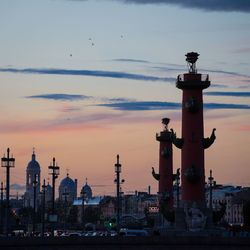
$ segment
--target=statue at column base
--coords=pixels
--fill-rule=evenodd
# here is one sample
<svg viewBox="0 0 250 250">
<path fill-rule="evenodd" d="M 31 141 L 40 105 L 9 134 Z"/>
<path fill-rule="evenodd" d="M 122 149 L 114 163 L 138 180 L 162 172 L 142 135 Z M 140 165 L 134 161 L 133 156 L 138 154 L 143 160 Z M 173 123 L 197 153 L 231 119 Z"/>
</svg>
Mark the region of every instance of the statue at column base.
<svg viewBox="0 0 250 250">
<path fill-rule="evenodd" d="M 201 231 L 205 228 L 206 220 L 207 218 L 199 208 L 197 208 L 197 206 L 195 202 L 193 202 L 192 207 L 188 209 L 188 208 L 185 209 L 185 213 L 186 217 L 185 217 L 187 225 L 188 230 L 192 232 L 197 232 Z"/>
</svg>

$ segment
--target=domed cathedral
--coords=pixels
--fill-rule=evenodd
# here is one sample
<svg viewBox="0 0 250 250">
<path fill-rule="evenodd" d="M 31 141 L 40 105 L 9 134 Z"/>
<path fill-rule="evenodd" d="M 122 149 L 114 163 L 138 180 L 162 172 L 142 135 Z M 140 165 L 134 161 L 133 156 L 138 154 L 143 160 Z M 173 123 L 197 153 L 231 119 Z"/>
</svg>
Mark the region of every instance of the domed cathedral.
<svg viewBox="0 0 250 250">
<path fill-rule="evenodd" d="M 87 182 L 87 178 L 86 177 L 86 182 L 84 186 L 82 187 L 80 195 L 82 196 L 82 194 L 84 194 L 85 199 L 91 199 L 92 197 L 92 190 L 90 186 L 89 186 Z"/>
<path fill-rule="evenodd" d="M 64 201 L 66 200 L 68 202 L 73 203 L 74 200 L 77 196 L 77 180 L 76 178 L 74 182 L 71 178 L 70 179 L 68 172 L 67 175 L 63 180 L 61 180 L 59 187 L 59 200 Z"/>
<path fill-rule="evenodd" d="M 36 160 L 36 155 L 34 149 L 33 150 L 31 160 L 28 164 L 26 170 L 26 191 L 24 195 L 24 206 L 27 207 L 34 207 L 34 190 L 36 190 L 36 207 L 39 202 L 40 184 L 40 166 L 38 162 Z"/>
</svg>

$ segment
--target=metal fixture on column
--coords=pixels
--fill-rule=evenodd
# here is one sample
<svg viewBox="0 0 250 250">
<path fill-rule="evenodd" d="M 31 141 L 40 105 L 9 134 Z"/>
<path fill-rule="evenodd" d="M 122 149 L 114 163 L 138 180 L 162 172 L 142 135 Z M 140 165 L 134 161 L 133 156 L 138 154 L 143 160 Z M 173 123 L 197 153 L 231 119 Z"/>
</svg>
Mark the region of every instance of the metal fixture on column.
<svg viewBox="0 0 250 250">
<path fill-rule="evenodd" d="M 37 178 L 37 174 L 34 175 L 34 180 L 32 184 L 33 184 L 33 200 L 34 198 L 33 203 L 33 229 L 32 227 L 33 234 L 35 233 L 36 219 L 36 202 L 37 204 L 36 199 L 37 187 L 38 183 Z"/>
<path fill-rule="evenodd" d="M 212 170 L 210 170 L 210 176 L 208 177 L 209 191 L 209 209 L 212 210 L 213 208 L 212 202 L 213 198 L 212 197 L 213 187 L 215 183 L 214 179 L 212 175 Z"/>
<path fill-rule="evenodd" d="M 123 178 L 120 182 L 121 165 L 119 162 L 119 155 L 117 155 L 117 161 L 115 165 L 115 169 L 116 177 L 115 181 L 116 185 L 117 202 L 117 213 L 116 218 L 117 228 L 117 232 L 119 232 L 120 226 L 120 184 L 124 183 L 124 179 Z"/>
<path fill-rule="evenodd" d="M 3 182 L 1 182 L 0 195 L 1 199 L 0 200 L 0 216 L 1 214 L 0 219 L 0 232 L 2 232 L 3 224 L 3 217 L 4 219 L 3 210 L 3 191 L 5 190 L 3 186 Z"/>
<path fill-rule="evenodd" d="M 60 170 L 59 165 L 58 167 L 55 161 L 55 158 L 53 158 L 53 162 L 52 165 L 48 166 L 49 170 L 53 170 L 52 171 L 50 174 L 52 175 L 52 213 L 50 219 L 50 220 L 52 223 L 57 221 L 57 216 L 55 214 L 55 181 L 58 177 L 59 173 L 59 168 Z M 52 236 L 54 236 L 54 230 L 52 230 Z"/>
<path fill-rule="evenodd" d="M 42 224 L 42 237 L 44 237 L 45 227 L 45 206 L 46 198 L 45 200 L 46 196 L 46 189 L 47 187 L 45 183 L 45 179 L 43 180 L 42 191 L 42 216 L 41 220 Z"/>
<path fill-rule="evenodd" d="M 180 199 L 179 195 L 180 197 L 179 193 L 180 194 L 179 190 L 180 182 L 180 168 L 178 168 L 176 174 L 175 182 L 176 188 L 176 207 L 179 208 Z"/>
<path fill-rule="evenodd" d="M 6 169 L 6 202 L 5 219 L 5 230 L 6 236 L 8 236 L 9 230 L 9 224 L 10 208 L 9 203 L 10 185 L 10 168 L 14 168 L 15 166 L 15 158 L 11 157 L 10 156 L 10 150 L 8 147 L 7 152 L 7 157 L 2 157 L 1 162 L 2 167 L 5 167 Z"/>
</svg>

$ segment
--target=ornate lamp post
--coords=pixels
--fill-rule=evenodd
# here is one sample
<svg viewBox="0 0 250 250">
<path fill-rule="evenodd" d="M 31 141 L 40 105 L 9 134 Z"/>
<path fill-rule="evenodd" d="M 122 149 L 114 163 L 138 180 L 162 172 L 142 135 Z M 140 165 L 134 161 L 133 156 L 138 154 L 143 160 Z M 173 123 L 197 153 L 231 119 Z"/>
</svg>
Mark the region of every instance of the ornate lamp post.
<svg viewBox="0 0 250 250">
<path fill-rule="evenodd" d="M 117 217 L 116 215 L 117 219 L 116 221 L 117 223 L 117 231 L 119 234 L 120 224 L 120 184 L 124 183 L 124 179 L 123 178 L 120 182 L 121 165 L 119 162 L 119 155 L 117 155 L 117 163 L 115 165 L 115 169 L 116 177 L 115 181 L 116 185 L 117 203 Z"/>
<path fill-rule="evenodd" d="M 81 219 L 83 230 L 86 228 L 84 228 L 85 224 L 85 220 L 84 215 L 85 217 L 84 211 L 85 213 L 84 208 L 85 210 L 84 205 L 86 193 L 82 188 L 81 194 L 80 192 L 82 200 L 82 208 Z"/>
<path fill-rule="evenodd" d="M 56 216 L 55 215 L 55 181 L 58 177 L 59 173 L 59 168 L 60 170 L 59 165 L 58 167 L 55 161 L 55 158 L 53 158 L 53 162 L 52 165 L 48 166 L 48 169 L 53 171 L 50 173 L 52 176 L 52 218 L 50 218 L 54 221 L 52 222 L 56 222 L 53 220 L 57 220 Z M 54 230 L 52 230 L 52 236 L 54 236 Z"/>
<path fill-rule="evenodd" d="M 45 228 L 45 208 L 46 188 L 47 187 L 45 183 L 45 179 L 43 180 L 42 191 L 42 216 L 41 220 L 42 224 L 42 237 L 44 236 Z"/>
<path fill-rule="evenodd" d="M 213 189 L 213 185 L 214 187 L 216 182 L 214 181 L 214 177 L 212 175 L 212 170 L 210 170 L 210 176 L 208 177 L 209 191 L 209 208 L 212 212 L 213 207 L 212 202 L 213 200 L 212 195 Z"/>
<path fill-rule="evenodd" d="M 176 190 L 176 207 L 179 208 L 180 196 L 179 198 L 180 191 L 179 193 L 180 189 L 179 191 L 180 181 L 180 168 L 178 168 L 176 174 L 175 180 Z"/>
<path fill-rule="evenodd" d="M 8 236 L 9 228 L 9 219 L 10 211 L 9 202 L 10 184 L 10 168 L 14 168 L 15 166 L 15 158 L 11 157 L 10 156 L 10 150 L 8 147 L 7 152 L 7 157 L 2 157 L 1 162 L 2 163 L 1 165 L 6 168 L 6 206 L 5 223 L 5 230 L 6 236 Z"/>
<path fill-rule="evenodd" d="M 66 230 L 66 226 L 67 212 L 67 198 L 69 194 L 69 192 L 67 192 L 67 188 L 65 186 L 64 193 L 63 191 L 62 196 L 64 196 L 64 230 Z"/>
<path fill-rule="evenodd" d="M 0 230 L 2 233 L 3 221 L 3 217 L 4 219 L 3 212 L 3 191 L 5 190 L 3 186 L 3 182 L 1 182 L 0 195 L 1 199 L 0 197 L 0 203 L 1 201 L 0 206 L 0 215 L 1 213 L 0 220 Z"/>
<path fill-rule="evenodd" d="M 38 183 L 37 178 L 37 174 L 34 175 L 34 180 L 32 184 L 33 184 L 33 200 L 34 198 L 33 203 L 33 227 L 32 231 L 33 229 L 33 235 L 35 231 L 36 217 L 36 192 Z"/>
</svg>

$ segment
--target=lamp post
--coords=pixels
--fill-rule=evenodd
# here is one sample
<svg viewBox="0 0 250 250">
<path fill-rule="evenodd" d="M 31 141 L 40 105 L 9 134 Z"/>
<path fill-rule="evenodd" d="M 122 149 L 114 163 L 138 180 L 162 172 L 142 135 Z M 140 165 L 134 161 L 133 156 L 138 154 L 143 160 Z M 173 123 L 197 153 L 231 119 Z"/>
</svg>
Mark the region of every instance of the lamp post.
<svg viewBox="0 0 250 250">
<path fill-rule="evenodd" d="M 85 230 L 84 223 L 85 225 L 85 220 L 84 215 L 85 217 L 84 211 L 85 213 L 84 208 L 85 210 L 84 205 L 86 192 L 82 189 L 80 195 L 81 193 L 82 203 L 82 211 L 81 216 L 82 214 L 81 219 L 83 230 Z"/>
<path fill-rule="evenodd" d="M 0 220 L 0 232 L 2 232 L 3 222 L 3 217 L 4 219 L 3 212 L 3 190 L 4 192 L 3 182 L 1 182 L 0 195 L 1 193 L 0 198 L 1 196 L 0 203 L 1 201 L 0 206 L 0 215 L 1 213 Z"/>
<path fill-rule="evenodd" d="M 211 210 L 213 209 L 212 202 L 212 198 L 213 200 L 212 196 L 212 192 L 213 186 L 215 182 L 214 183 L 214 179 L 212 175 L 212 170 L 210 170 L 210 176 L 208 177 L 209 191 L 209 209 Z"/>
<path fill-rule="evenodd" d="M 119 161 L 119 153 L 117 156 L 117 161 L 115 165 L 115 169 L 116 177 L 115 181 L 116 185 L 117 204 L 117 212 L 116 219 L 117 227 L 117 231 L 119 234 L 120 224 L 120 184 L 124 183 L 124 179 L 123 178 L 120 182 L 121 165 Z"/>
<path fill-rule="evenodd" d="M 180 178 L 180 168 L 178 168 L 176 174 L 176 178 L 175 182 L 176 188 L 176 207 L 179 208 L 179 203 L 180 199 L 179 197 L 180 191 L 179 193 Z"/>
<path fill-rule="evenodd" d="M 64 232 L 66 230 L 66 226 L 67 212 L 67 197 L 69 194 L 69 192 L 67 192 L 67 188 L 65 186 L 64 192 L 62 194 L 64 197 L 64 204 L 65 202 L 64 207 Z"/>
<path fill-rule="evenodd" d="M 8 236 L 9 228 L 9 221 L 10 211 L 9 202 L 10 184 L 10 168 L 14 168 L 15 166 L 15 158 L 11 157 L 10 156 L 10 150 L 8 147 L 7 152 L 7 157 L 2 157 L 1 162 L 2 167 L 5 167 L 6 169 L 6 202 L 5 219 L 5 230 L 6 236 Z"/>
<path fill-rule="evenodd" d="M 53 171 L 50 173 L 52 176 L 52 217 L 53 222 L 56 222 L 53 220 L 56 220 L 57 219 L 55 215 L 55 181 L 58 177 L 59 173 L 59 168 L 60 170 L 59 165 L 58 167 L 55 161 L 55 158 L 53 158 L 53 162 L 52 165 L 48 166 L 48 169 Z M 52 236 L 54 236 L 54 229 L 52 229 Z"/>
<path fill-rule="evenodd" d="M 45 215 L 45 202 L 46 188 L 47 186 L 45 184 L 45 179 L 43 180 L 42 191 L 42 216 L 41 220 L 42 224 L 42 237 L 44 237 L 45 221 L 45 217 L 44 219 Z"/>
<path fill-rule="evenodd" d="M 37 174 L 34 175 L 34 180 L 32 184 L 33 184 L 33 200 L 34 198 L 33 203 L 33 227 L 32 231 L 33 229 L 33 235 L 35 231 L 36 219 L 36 192 L 38 183 L 37 178 Z"/>
</svg>

